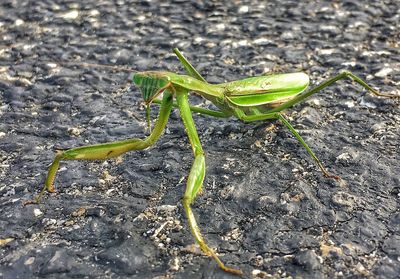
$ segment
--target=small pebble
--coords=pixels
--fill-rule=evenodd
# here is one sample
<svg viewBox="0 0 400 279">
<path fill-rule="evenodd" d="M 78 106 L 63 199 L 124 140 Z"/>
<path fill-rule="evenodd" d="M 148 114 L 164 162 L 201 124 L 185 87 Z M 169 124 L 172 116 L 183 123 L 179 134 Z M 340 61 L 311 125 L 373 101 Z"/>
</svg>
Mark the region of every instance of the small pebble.
<svg viewBox="0 0 400 279">
<path fill-rule="evenodd" d="M 39 216 L 43 215 L 43 213 L 40 209 L 36 208 L 33 210 L 33 212 L 35 216 L 35 217 L 39 217 Z"/>
</svg>

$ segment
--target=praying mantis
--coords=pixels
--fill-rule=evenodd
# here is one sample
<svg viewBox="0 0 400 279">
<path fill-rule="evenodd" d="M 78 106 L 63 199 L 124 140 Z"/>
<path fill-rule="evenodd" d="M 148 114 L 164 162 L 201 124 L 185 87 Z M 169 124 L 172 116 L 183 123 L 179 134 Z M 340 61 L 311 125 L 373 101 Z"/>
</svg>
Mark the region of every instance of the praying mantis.
<svg viewBox="0 0 400 279">
<path fill-rule="evenodd" d="M 170 113 L 173 108 L 178 108 L 194 154 L 194 160 L 187 179 L 186 189 L 182 201 L 192 235 L 204 254 L 213 258 L 221 269 L 227 272 L 240 275 L 242 271 L 238 269 L 227 267 L 219 258 L 216 252 L 207 245 L 201 233 L 191 207 L 196 197 L 200 193 L 205 176 L 205 155 L 191 113 L 197 113 L 224 118 L 234 117 L 245 122 L 277 119 L 282 122 L 304 147 L 325 176 L 339 180 L 339 177 L 328 172 L 314 153 L 300 135 L 281 112 L 342 79 L 349 78 L 377 96 L 398 98 L 399 96 L 379 93 L 360 78 L 349 71 L 345 71 L 327 80 L 310 90 L 306 91 L 309 84 L 309 76 L 302 72 L 261 76 L 218 84 L 211 84 L 207 82 L 176 47 L 174 51 L 188 75 L 184 75 L 163 71 L 156 71 L 136 72 L 133 76 L 133 82 L 141 91 L 143 99 L 147 106 L 147 117 L 149 121 L 149 106 L 153 103 L 160 105 L 158 116 L 150 135 L 143 139 L 135 138 L 118 141 L 79 147 L 66 150 L 58 151 L 48 171 L 44 186 L 33 203 L 38 203 L 46 191 L 55 192 L 54 183 L 60 162 L 70 160 L 104 160 L 117 157 L 129 151 L 145 149 L 155 144 L 163 132 L 169 119 Z M 188 99 L 189 92 L 193 92 L 212 102 L 218 110 L 212 110 L 190 105 Z M 162 95 L 162 99 L 157 98 Z"/>
</svg>

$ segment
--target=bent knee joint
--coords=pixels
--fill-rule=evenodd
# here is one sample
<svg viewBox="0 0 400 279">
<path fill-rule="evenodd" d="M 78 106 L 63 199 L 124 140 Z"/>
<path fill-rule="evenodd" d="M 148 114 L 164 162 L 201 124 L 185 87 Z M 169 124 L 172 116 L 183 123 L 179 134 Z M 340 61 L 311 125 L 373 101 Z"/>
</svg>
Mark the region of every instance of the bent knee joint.
<svg viewBox="0 0 400 279">
<path fill-rule="evenodd" d="M 191 203 L 192 205 L 193 199 L 193 198 L 189 196 L 185 195 L 184 196 L 181 201 L 184 206 L 184 207 L 189 206 L 190 206 Z"/>
<path fill-rule="evenodd" d="M 351 72 L 347 70 L 341 70 L 340 73 L 342 75 L 350 77 L 353 75 L 352 72 Z"/>
</svg>

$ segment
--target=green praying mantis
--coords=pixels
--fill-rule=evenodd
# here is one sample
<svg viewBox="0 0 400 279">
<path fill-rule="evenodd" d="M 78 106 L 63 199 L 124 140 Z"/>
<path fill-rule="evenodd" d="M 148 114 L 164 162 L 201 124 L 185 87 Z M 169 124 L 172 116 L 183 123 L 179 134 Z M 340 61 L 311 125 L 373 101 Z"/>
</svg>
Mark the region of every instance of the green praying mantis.
<svg viewBox="0 0 400 279">
<path fill-rule="evenodd" d="M 377 96 L 390 97 L 400 97 L 394 95 L 382 94 L 375 90 L 364 81 L 349 71 L 345 71 L 323 82 L 314 88 L 306 91 L 309 84 L 309 76 L 302 72 L 254 77 L 218 84 L 209 84 L 177 49 L 173 49 L 175 53 L 186 71 L 188 75 L 182 75 L 170 72 L 160 71 L 154 71 L 138 72 L 133 75 L 133 81 L 140 89 L 144 100 L 147 106 L 147 116 L 149 120 L 149 105 L 154 102 L 160 106 L 158 117 L 150 134 L 144 139 L 135 138 L 119 141 L 79 147 L 58 152 L 49 168 L 44 187 L 33 202 L 38 203 L 46 191 L 54 192 L 54 183 L 60 162 L 68 160 L 104 160 L 116 157 L 133 150 L 142 150 L 154 145 L 165 129 L 172 109 L 178 108 L 190 142 L 194 156 L 194 160 L 187 181 L 186 189 L 182 201 L 192 235 L 204 254 L 213 258 L 221 269 L 227 272 L 235 274 L 242 274 L 241 270 L 228 267 L 221 261 L 215 251 L 207 245 L 201 233 L 192 210 L 191 205 L 201 190 L 205 175 L 205 155 L 192 116 L 193 112 L 221 118 L 235 117 L 246 122 L 277 119 L 285 125 L 304 147 L 319 167 L 325 176 L 339 180 L 339 177 L 328 172 L 321 162 L 303 139 L 281 112 L 338 81 L 347 77 L 359 84 Z M 190 105 L 188 99 L 189 92 L 193 92 L 212 102 L 219 110 L 212 110 Z M 162 94 L 162 99 L 157 98 Z"/>
</svg>

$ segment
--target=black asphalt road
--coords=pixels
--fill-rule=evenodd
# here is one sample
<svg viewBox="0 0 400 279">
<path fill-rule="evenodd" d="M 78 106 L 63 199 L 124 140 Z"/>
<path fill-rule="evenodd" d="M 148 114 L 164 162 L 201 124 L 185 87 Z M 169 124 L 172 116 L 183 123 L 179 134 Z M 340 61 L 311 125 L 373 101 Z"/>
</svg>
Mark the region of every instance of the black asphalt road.
<svg viewBox="0 0 400 279">
<path fill-rule="evenodd" d="M 62 163 L 56 181 L 57 195 L 46 195 L 41 204 L 23 206 L 24 201 L 34 198 L 42 186 L 55 150 L 143 136 L 147 133 L 144 109 L 139 90 L 130 86 L 132 71 L 161 70 L 184 73 L 171 49 L 178 46 L 209 82 L 222 82 L 262 74 L 303 71 L 310 75 L 313 86 L 344 69 L 352 71 L 383 92 L 400 95 L 400 1 L 301 1 L 225 1 L 176 1 L 160 4 L 155 1 L 35 1 L 1 0 L 0 9 L 0 278 L 235 278 L 220 271 L 213 260 L 204 256 L 194 247 L 181 202 L 193 156 L 178 111 L 173 112 L 165 133 L 152 149 L 126 154 L 123 159 L 100 162 L 73 161 Z M 283 125 L 275 121 L 246 123 L 233 119 L 219 119 L 195 114 L 194 118 L 206 154 L 207 172 L 202 194 L 196 199 L 193 208 L 206 239 L 228 265 L 240 268 L 245 272 L 245 278 L 281 278 L 290 276 L 300 278 L 397 278 L 400 273 L 400 166 L 399 159 L 400 112 L 398 100 L 375 97 L 349 80 L 343 80 L 285 112 L 292 123 L 331 172 L 343 178 L 342 184 L 324 177 L 305 150 Z M 203 107 L 213 107 L 201 97 L 193 96 L 190 102 Z M 90 64 L 120 65 L 113 69 Z M 158 116 L 154 105 L 151 118 Z"/>
</svg>

